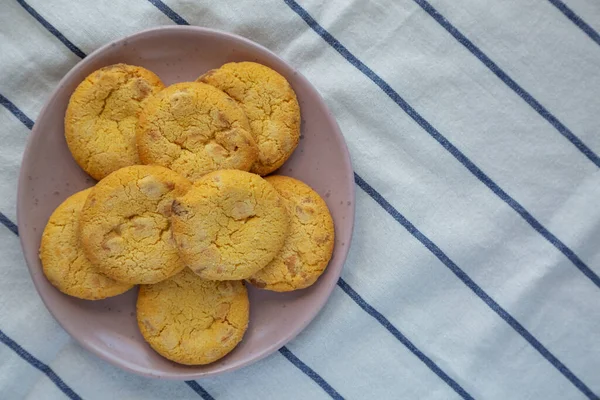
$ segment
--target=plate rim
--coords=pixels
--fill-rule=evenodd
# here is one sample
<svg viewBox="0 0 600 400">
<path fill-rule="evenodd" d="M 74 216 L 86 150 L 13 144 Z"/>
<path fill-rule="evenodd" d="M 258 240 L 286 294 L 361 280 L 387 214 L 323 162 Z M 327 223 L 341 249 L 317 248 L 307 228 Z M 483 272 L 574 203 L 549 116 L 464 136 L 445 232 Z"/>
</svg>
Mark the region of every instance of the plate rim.
<svg viewBox="0 0 600 400">
<path fill-rule="evenodd" d="M 336 121 L 320 93 L 305 76 L 276 54 L 260 44 L 236 34 L 206 27 L 169 25 L 145 29 L 109 42 L 95 50 L 72 67 L 62 78 L 51 93 L 40 111 L 28 138 L 21 162 L 18 180 L 16 212 L 17 210 L 17 225 L 20 232 L 25 219 L 26 210 L 22 206 L 22 199 L 26 197 L 25 188 L 28 167 L 24 162 L 30 158 L 35 138 L 41 134 L 41 128 L 37 122 L 49 112 L 49 108 L 57 96 L 59 91 L 70 78 L 86 65 L 113 47 L 138 37 L 172 31 L 186 31 L 225 37 L 243 43 L 251 48 L 265 53 L 294 72 L 309 90 L 313 92 L 319 104 L 326 112 L 326 118 L 332 125 L 334 134 L 340 143 L 346 169 L 350 172 L 348 179 L 351 197 L 350 212 L 347 218 L 350 228 L 341 256 L 340 266 L 336 276 L 325 288 L 326 296 L 308 313 L 308 317 L 290 334 L 281 338 L 258 352 L 251 358 L 232 366 L 226 365 L 211 371 L 197 372 L 158 373 L 136 364 L 131 363 L 126 357 L 116 357 L 87 341 L 81 340 L 57 317 L 40 290 L 39 283 L 34 274 L 38 267 L 26 250 L 26 238 L 29 234 L 19 235 L 19 239 L 28 270 L 37 292 L 46 308 L 63 329 L 81 346 L 99 358 L 123 370 L 146 377 L 170 380 L 183 380 L 198 379 L 233 371 L 255 363 L 272 354 L 291 341 L 309 325 L 322 310 L 329 299 L 341 275 L 351 244 L 354 231 L 356 188 L 350 154 L 344 137 Z M 41 279 L 46 279 L 44 275 Z"/>
</svg>

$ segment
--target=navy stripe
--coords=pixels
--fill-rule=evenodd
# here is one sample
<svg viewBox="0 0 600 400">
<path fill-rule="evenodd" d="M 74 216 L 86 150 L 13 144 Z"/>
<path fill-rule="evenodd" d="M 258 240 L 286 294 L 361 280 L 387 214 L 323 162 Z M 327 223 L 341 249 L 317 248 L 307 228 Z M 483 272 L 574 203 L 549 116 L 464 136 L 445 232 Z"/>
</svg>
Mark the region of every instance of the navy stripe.
<svg viewBox="0 0 600 400">
<path fill-rule="evenodd" d="M 81 58 L 83 58 L 86 56 L 84 52 L 80 50 L 77 46 L 70 41 L 61 33 L 45 19 L 23 0 L 17 0 L 18 3 L 32 16 L 40 23 L 51 33 L 58 39 L 76 55 Z"/>
<path fill-rule="evenodd" d="M 16 106 L 16 105 L 9 100 L 4 96 L 0 93 L 0 103 L 7 109 L 25 125 L 30 129 L 32 129 L 34 122 L 29 118 L 20 110 Z"/>
<path fill-rule="evenodd" d="M 464 399 L 473 399 L 473 397 L 468 393 L 455 381 L 450 377 L 433 361 L 422 352 L 387 319 L 378 311 L 370 305 L 353 289 L 341 278 L 338 281 L 338 286 L 351 298 L 366 312 L 373 317 L 416 356 L 433 372 L 448 385 L 458 394 Z"/>
<path fill-rule="evenodd" d="M 598 167 L 600 167 L 600 158 L 561 122 L 541 104 L 529 93 L 518 84 L 494 62 L 466 37 L 431 5 L 425 0 L 414 0 L 417 4 L 439 23 L 443 27 L 458 41 L 483 63 L 489 69 L 537 112 L 542 117 L 554 127 L 582 153 Z"/>
<path fill-rule="evenodd" d="M 19 234 L 17 225 L 15 224 L 2 213 L 0 211 L 0 223 L 1 223 L 14 233 L 14 234 L 18 236 Z"/>
<path fill-rule="evenodd" d="M 589 25 L 563 2 L 559 0 L 547 0 L 557 8 L 570 20 L 576 25 L 589 37 L 600 46 L 600 34 L 596 31 Z"/>
<path fill-rule="evenodd" d="M 17 343 L 0 330 L 0 341 L 3 343 L 31 365 L 46 375 L 67 397 L 73 400 L 81 400 L 81 397 L 74 392 L 50 367 L 36 358 L 24 349 Z"/>
<path fill-rule="evenodd" d="M 196 381 L 191 380 L 189 381 L 185 381 L 186 384 L 200 396 L 205 400 L 214 400 L 214 396 L 213 398 L 203 387 L 199 385 Z"/>
<path fill-rule="evenodd" d="M 156 7 L 174 22 L 179 25 L 189 25 L 189 23 L 182 17 L 163 2 L 160 0 L 147 0 L 151 3 Z"/>
<path fill-rule="evenodd" d="M 590 399 L 600 399 L 592 391 L 545 347 L 524 327 L 495 301 L 479 286 L 459 267 L 436 245 L 421 232 L 401 214 L 380 194 L 357 174 L 355 174 L 355 183 L 371 197 L 413 236 L 418 240 L 445 265 L 466 285 L 495 312 L 529 343 L 563 375 L 586 396 Z"/>
<path fill-rule="evenodd" d="M 328 394 L 334 399 L 343 399 L 343 397 L 332 387 L 317 373 L 298 358 L 285 346 L 280 348 L 279 352 L 293 364 L 308 376 L 324 390 Z"/>
<path fill-rule="evenodd" d="M 355 56 L 335 38 L 315 21 L 313 17 L 293 0 L 283 0 L 287 5 L 295 12 L 318 34 L 350 63 L 370 79 L 416 122 L 474 175 L 494 193 L 514 210 L 529 224 L 564 255 L 586 276 L 600 289 L 600 277 L 591 270 L 576 254 L 554 235 L 550 232 L 519 203 L 502 189 L 467 157 L 427 121 L 413 108 L 386 82 Z"/>
</svg>

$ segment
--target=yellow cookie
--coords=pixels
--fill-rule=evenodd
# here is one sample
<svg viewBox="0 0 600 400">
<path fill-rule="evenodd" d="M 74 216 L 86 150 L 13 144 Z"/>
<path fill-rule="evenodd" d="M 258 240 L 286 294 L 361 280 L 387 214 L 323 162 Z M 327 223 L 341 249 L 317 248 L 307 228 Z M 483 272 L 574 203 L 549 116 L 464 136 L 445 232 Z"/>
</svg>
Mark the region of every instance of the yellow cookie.
<svg viewBox="0 0 600 400">
<path fill-rule="evenodd" d="M 51 284 L 64 293 L 79 298 L 89 300 L 97 300 L 121 294 L 130 289 L 133 285 L 117 282 L 101 274 L 97 269 L 85 256 L 79 242 L 77 231 L 81 210 L 88 196 L 92 189 L 86 189 L 67 198 L 52 214 L 43 232 L 39 254 L 43 267 L 43 271 Z"/>
<path fill-rule="evenodd" d="M 247 328 L 249 317 L 249 302 L 246 288 L 241 281 L 220 282 L 203 280 L 188 269 L 184 270 L 168 280 L 152 285 L 141 285 L 137 302 L 137 319 L 139 328 L 143 336 L 153 349 L 166 358 L 179 363 L 189 365 L 207 364 L 216 361 L 232 351 L 241 340 Z"/>
<path fill-rule="evenodd" d="M 275 71 L 263 65 L 251 62 L 227 63 L 226 64 L 201 76 L 198 80 L 214 86 L 222 90 L 238 102 L 245 112 L 250 122 L 252 133 L 258 145 L 259 151 L 259 158 L 250 171 L 262 175 L 266 175 L 278 169 L 290 156 L 298 144 L 300 133 L 300 108 L 294 91 L 286 79 Z"/>
<path fill-rule="evenodd" d="M 131 165 L 140 164 L 135 141 L 135 129 L 140 111 L 147 98 L 162 89 L 164 85 L 154 73 L 141 67 L 122 64 L 115 64 L 93 72 L 77 87 L 71 97 L 65 116 L 65 135 L 68 146 L 76 162 L 90 175 L 97 180 L 101 179 L 120 168 Z"/>
<path fill-rule="evenodd" d="M 327 266 L 332 254 L 334 246 L 334 227 L 332 218 L 325 202 L 314 190 L 301 181 L 285 176 L 271 176 L 266 179 L 279 193 L 284 199 L 290 218 L 290 232 L 282 249 L 274 259 L 264 268 L 253 275 L 249 280 L 255 286 L 279 292 L 285 292 L 305 288 L 313 284 L 324 271 Z"/>
<path fill-rule="evenodd" d="M 137 165 L 123 168 L 111 174 L 99 182 L 91 192 L 83 208 L 80 221 L 80 233 L 82 246 L 86 255 L 98 268 L 104 274 L 118 281 L 134 284 L 146 284 L 159 282 L 179 272 L 185 266 L 181 261 L 170 231 L 170 216 L 173 199 L 186 193 L 191 185 L 189 181 L 175 172 L 160 166 L 147 166 Z"/>
<path fill-rule="evenodd" d="M 251 135 L 247 117 L 241 108 L 226 94 L 212 86 L 194 82 L 184 82 L 170 86 L 152 98 L 148 100 L 140 116 L 137 131 L 137 142 L 140 158 L 143 163 L 161 165 L 171 169 L 194 181 L 210 172 L 221 169 L 238 169 L 248 171 L 257 159 L 258 149 Z"/>
<path fill-rule="evenodd" d="M 283 246 L 289 227 L 288 216 L 281 198 L 273 187 L 258 175 L 236 170 L 220 170 L 207 175 L 197 182 L 185 196 L 178 198 L 173 203 L 172 229 L 173 235 L 185 264 L 201 277 L 210 280 L 237 280 L 247 278 L 268 264 Z"/>
</svg>

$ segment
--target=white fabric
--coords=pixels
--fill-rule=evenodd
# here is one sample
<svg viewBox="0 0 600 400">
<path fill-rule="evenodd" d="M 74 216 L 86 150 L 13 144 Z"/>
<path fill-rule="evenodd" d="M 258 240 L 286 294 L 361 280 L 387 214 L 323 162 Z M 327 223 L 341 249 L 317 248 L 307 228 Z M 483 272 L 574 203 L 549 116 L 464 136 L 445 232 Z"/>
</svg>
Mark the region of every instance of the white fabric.
<svg viewBox="0 0 600 400">
<path fill-rule="evenodd" d="M 465 392 L 456 391 L 418 356 L 341 288 L 337 286 L 325 309 L 308 328 L 286 347 L 344 398 L 447 399 L 469 396 L 479 399 L 580 399 L 600 395 L 600 288 L 547 239 L 442 146 L 378 86 L 330 45 L 282 0 L 214 2 L 170 0 L 165 3 L 188 23 L 237 33 L 268 47 L 298 69 L 317 87 L 334 114 L 346 138 L 357 174 L 414 226 L 574 375 L 586 388 L 579 388 L 523 335 L 496 312 L 429 249 L 377 203 L 377 195 L 357 187 L 355 234 L 342 279 Z M 600 177 L 599 168 L 414 0 L 326 1 L 309 0 L 299 3 L 317 22 L 401 96 L 413 109 L 579 258 L 596 275 L 600 274 Z M 430 4 L 499 67 L 597 155 L 600 151 L 599 118 L 600 46 L 548 0 L 430 0 Z M 25 9 L 29 6 L 86 55 L 107 42 L 146 28 L 175 23 L 148 0 L 81 1 L 5 0 L 0 5 L 0 93 L 33 121 L 61 77 L 81 59 Z M 50 316 L 32 285 L 15 233 L 0 225 L 0 330 L 39 361 L 46 364 L 78 395 L 86 399 L 154 399 L 199 397 L 186 383 L 151 380 L 126 373 L 83 350 Z M 197 381 L 214 399 L 280 399 L 329 398 L 329 394 L 279 352 L 238 372 Z M 0 212 L 16 223 L 16 191 L 19 166 L 29 130 L 14 114 L 14 108 L 0 106 Z M 0 398 L 60 399 L 66 396 L 52 379 L 0 342 Z M 566 4 L 595 30 L 600 30 L 600 3 L 592 0 L 568 0 Z"/>
</svg>

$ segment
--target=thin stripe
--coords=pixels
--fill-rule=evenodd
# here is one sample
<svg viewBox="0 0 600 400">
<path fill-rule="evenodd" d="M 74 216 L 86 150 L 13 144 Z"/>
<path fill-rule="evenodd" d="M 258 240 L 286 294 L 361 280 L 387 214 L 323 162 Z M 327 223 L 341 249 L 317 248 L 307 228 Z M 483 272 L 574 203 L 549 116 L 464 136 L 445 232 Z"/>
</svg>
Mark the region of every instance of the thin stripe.
<svg viewBox="0 0 600 400">
<path fill-rule="evenodd" d="M 25 125 L 30 129 L 32 129 L 34 122 L 29 118 L 21 111 L 17 108 L 15 104 L 13 103 L 0 93 L 0 103 L 8 110 Z"/>
<path fill-rule="evenodd" d="M 182 17 L 163 2 L 160 0 L 147 0 L 156 7 L 174 22 L 179 25 L 189 25 L 189 23 Z"/>
<path fill-rule="evenodd" d="M 36 358 L 24 349 L 17 343 L 0 330 L 0 341 L 12 350 L 24 360 L 37 369 L 45 374 L 66 396 L 73 400 L 81 400 L 81 397 L 74 392 L 50 367 Z"/>
<path fill-rule="evenodd" d="M 331 386 L 317 373 L 292 353 L 288 348 L 284 346 L 278 351 L 286 358 L 299 369 L 303 372 L 322 388 L 322 389 L 334 399 L 343 399 L 343 397 Z"/>
<path fill-rule="evenodd" d="M 587 277 L 600 289 L 600 277 L 591 270 L 576 254 L 554 235 L 550 232 L 519 203 L 502 189 L 467 157 L 405 101 L 391 86 L 375 73 L 354 55 L 335 38 L 315 21 L 313 17 L 293 0 L 283 0 L 287 5 L 295 12 L 318 34 L 350 63 L 371 80 L 430 135 L 494 193 L 514 210 L 530 225 L 565 256 Z"/>
<path fill-rule="evenodd" d="M 473 397 L 455 381 L 450 377 L 433 361 L 422 352 L 387 319 L 382 314 L 369 304 L 353 289 L 341 278 L 338 281 L 338 286 L 366 312 L 374 318 L 416 356 L 433 372 L 448 385 L 458 394 L 464 399 L 473 399 Z"/>
<path fill-rule="evenodd" d="M 0 211 L 0 222 L 6 227 L 10 230 L 16 235 L 18 236 L 19 234 L 17 225 L 15 224 L 2 213 Z"/>
<path fill-rule="evenodd" d="M 589 25 L 563 2 L 559 0 L 547 0 L 557 8 L 570 20 L 576 25 L 589 37 L 600 46 L 600 34 L 596 31 Z"/>
<path fill-rule="evenodd" d="M 436 245 L 420 231 L 401 214 L 380 194 L 357 174 L 355 174 L 355 180 L 358 186 L 366 192 L 371 197 L 413 236 L 418 240 L 445 265 L 467 286 L 530 344 L 564 376 L 585 395 L 590 399 L 600 399 L 592 391 L 544 346 L 524 327 L 495 301 L 461 269 Z"/>
<path fill-rule="evenodd" d="M 501 80 L 537 112 L 542 117 L 554 127 L 582 153 L 598 167 L 600 167 L 600 158 L 561 122 L 540 103 L 528 92 L 518 84 L 505 72 L 484 53 L 466 37 L 431 5 L 425 0 L 413 0 L 432 17 L 477 58 Z"/>
<path fill-rule="evenodd" d="M 213 398 L 203 387 L 199 385 L 196 381 L 191 380 L 189 381 L 185 381 L 186 384 L 200 396 L 205 400 L 214 400 L 214 396 Z"/>
<path fill-rule="evenodd" d="M 23 0 L 17 0 L 18 3 L 32 16 L 40 23 L 51 33 L 58 39 L 76 55 L 83 59 L 86 56 L 84 52 L 80 50 L 77 46 L 70 41 L 52 25 Z"/>
</svg>

